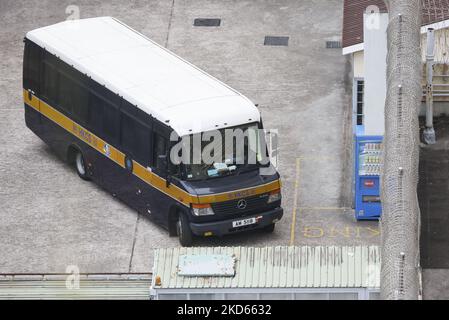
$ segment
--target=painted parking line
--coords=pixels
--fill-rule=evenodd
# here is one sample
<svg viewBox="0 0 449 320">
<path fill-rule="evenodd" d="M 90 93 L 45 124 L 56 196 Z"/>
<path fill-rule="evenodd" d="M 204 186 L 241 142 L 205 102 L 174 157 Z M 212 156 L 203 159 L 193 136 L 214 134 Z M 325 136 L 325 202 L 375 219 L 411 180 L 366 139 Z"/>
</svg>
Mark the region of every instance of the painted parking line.
<svg viewBox="0 0 449 320">
<path fill-rule="evenodd" d="M 351 210 L 351 208 L 324 207 L 298 207 L 298 200 L 300 189 L 301 162 L 304 160 L 327 160 L 332 159 L 332 157 L 324 156 L 311 156 L 309 157 L 300 157 L 296 158 L 296 169 L 294 187 L 294 195 L 292 213 L 292 217 L 290 237 L 290 246 L 293 246 L 295 244 L 296 232 L 296 221 L 299 219 L 301 211 L 305 210 L 324 211 L 342 211 Z"/>
<path fill-rule="evenodd" d="M 294 198 L 293 206 L 292 219 L 291 227 L 290 242 L 290 246 L 294 246 L 295 237 L 296 217 L 297 212 L 297 208 L 299 184 L 300 169 L 301 159 L 297 157 L 296 162 L 296 172 L 295 177 Z"/>
<path fill-rule="evenodd" d="M 320 224 L 318 225 L 308 225 L 301 228 L 300 232 L 302 237 L 306 239 L 312 239 L 327 238 L 334 239 L 338 238 L 343 239 L 365 239 L 367 240 L 372 239 L 376 240 L 380 239 L 380 231 L 378 227 L 349 226 L 325 226 Z"/>
</svg>

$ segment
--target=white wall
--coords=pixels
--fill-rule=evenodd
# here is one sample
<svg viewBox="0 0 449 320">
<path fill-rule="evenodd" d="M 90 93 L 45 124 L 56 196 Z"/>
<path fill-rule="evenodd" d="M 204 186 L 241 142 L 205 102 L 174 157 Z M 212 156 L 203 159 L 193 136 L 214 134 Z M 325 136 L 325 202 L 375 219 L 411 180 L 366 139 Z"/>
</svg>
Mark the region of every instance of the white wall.
<svg viewBox="0 0 449 320">
<path fill-rule="evenodd" d="M 374 27 L 365 27 L 368 25 L 365 22 L 364 35 L 364 60 L 365 88 L 364 103 L 365 125 L 365 135 L 384 135 L 384 112 L 386 93 L 386 76 L 387 40 L 387 36 L 386 32 L 389 20 L 387 12 L 379 15 L 379 23 Z M 367 17 L 365 14 L 364 18 L 366 21 Z"/>
<path fill-rule="evenodd" d="M 358 51 L 353 54 L 354 76 L 354 78 L 364 78 L 364 51 Z"/>
</svg>

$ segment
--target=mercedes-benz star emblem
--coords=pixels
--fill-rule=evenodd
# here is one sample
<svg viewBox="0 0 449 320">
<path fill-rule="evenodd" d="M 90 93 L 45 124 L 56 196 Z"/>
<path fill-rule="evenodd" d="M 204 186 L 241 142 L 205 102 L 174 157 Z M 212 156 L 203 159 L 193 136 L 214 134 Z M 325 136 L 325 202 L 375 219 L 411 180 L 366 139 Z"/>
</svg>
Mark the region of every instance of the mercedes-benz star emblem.
<svg viewBox="0 0 449 320">
<path fill-rule="evenodd" d="M 245 199 L 242 199 L 238 201 L 237 204 L 237 208 L 241 210 L 243 210 L 247 207 L 247 203 Z"/>
</svg>

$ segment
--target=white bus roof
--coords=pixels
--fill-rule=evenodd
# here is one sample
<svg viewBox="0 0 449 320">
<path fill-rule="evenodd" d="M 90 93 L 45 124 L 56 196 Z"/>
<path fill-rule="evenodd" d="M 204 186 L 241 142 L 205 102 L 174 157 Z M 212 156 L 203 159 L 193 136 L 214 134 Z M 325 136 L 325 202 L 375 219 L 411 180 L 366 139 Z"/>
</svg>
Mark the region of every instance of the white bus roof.
<svg viewBox="0 0 449 320">
<path fill-rule="evenodd" d="M 250 100 L 221 82 L 177 56 L 161 46 L 112 17 L 100 17 L 66 21 L 27 32 L 26 37 L 62 60 L 124 98 L 160 121 L 170 125 L 180 136 L 259 121 L 260 113 Z"/>
</svg>

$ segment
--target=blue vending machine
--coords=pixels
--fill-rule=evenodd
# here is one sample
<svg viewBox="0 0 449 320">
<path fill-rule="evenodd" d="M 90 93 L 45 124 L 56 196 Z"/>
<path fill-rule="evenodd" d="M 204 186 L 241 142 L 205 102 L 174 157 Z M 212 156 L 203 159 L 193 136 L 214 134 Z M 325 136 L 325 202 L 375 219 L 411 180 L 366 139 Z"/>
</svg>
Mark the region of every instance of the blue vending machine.
<svg viewBox="0 0 449 320">
<path fill-rule="evenodd" d="M 378 220 L 380 217 L 382 212 L 380 196 L 380 181 L 381 167 L 382 145 L 383 137 L 379 136 L 372 136 L 356 135 L 355 158 L 355 215 L 357 220 Z"/>
</svg>

